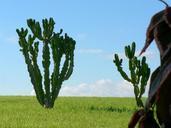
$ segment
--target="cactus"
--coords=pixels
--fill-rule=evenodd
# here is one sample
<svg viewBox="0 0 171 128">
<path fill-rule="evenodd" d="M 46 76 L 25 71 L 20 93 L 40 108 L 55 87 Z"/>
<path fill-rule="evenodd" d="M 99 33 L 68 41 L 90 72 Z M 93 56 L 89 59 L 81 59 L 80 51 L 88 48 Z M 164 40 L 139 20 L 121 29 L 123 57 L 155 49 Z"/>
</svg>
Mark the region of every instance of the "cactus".
<svg viewBox="0 0 171 128">
<path fill-rule="evenodd" d="M 52 17 L 49 20 L 45 19 L 42 20 L 42 26 L 41 28 L 40 23 L 32 19 L 27 19 L 27 24 L 30 29 L 32 33 L 33 34 L 28 34 L 28 29 L 23 29 L 22 27 L 19 31 L 19 29 L 16 30 L 19 37 L 19 44 L 21 48 L 20 51 L 23 53 L 31 81 L 33 85 L 36 95 L 36 97 L 38 101 L 43 107 L 48 108 L 53 108 L 55 100 L 58 96 L 60 89 L 62 85 L 63 81 L 68 80 L 71 75 L 73 71 L 74 63 L 74 54 L 75 44 L 76 42 L 70 37 L 66 34 L 64 36 L 60 34 L 62 34 L 62 30 L 58 33 L 53 32 L 55 23 Z M 38 63 L 39 42 L 42 42 L 43 46 L 42 55 L 42 65 L 44 73 L 42 76 Z M 54 63 L 52 64 L 53 68 L 51 72 L 50 70 L 51 60 Z M 62 61 L 63 65 L 63 67 L 62 68 L 61 63 Z M 63 63 L 62 58 L 65 58 Z"/>
<path fill-rule="evenodd" d="M 125 47 L 125 54 L 129 61 L 129 67 L 130 75 L 129 77 L 123 69 L 122 66 L 122 62 L 123 60 L 119 58 L 118 54 L 116 54 L 115 53 L 113 62 L 114 62 L 116 66 L 118 71 L 119 71 L 121 75 L 124 79 L 132 84 L 134 88 L 134 92 L 137 106 L 143 108 L 144 106 L 143 102 L 142 101 L 142 95 L 144 94 L 148 79 L 149 79 L 150 73 L 150 68 L 149 68 L 147 63 L 146 62 L 146 56 L 142 57 L 142 60 L 139 60 L 135 55 L 136 45 L 134 41 L 131 46 L 129 45 Z"/>
</svg>

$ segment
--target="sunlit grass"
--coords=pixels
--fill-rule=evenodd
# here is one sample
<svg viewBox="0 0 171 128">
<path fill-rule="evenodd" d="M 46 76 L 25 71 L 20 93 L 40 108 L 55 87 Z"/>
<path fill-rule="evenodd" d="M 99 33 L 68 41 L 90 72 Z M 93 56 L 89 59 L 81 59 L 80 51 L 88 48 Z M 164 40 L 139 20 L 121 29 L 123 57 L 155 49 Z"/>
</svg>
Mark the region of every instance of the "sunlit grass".
<svg viewBox="0 0 171 128">
<path fill-rule="evenodd" d="M 55 104 L 54 108 L 50 110 L 42 108 L 36 101 L 35 97 L 16 97 L 12 96 L 10 97 L 6 97 L 0 96 L 0 128 L 126 128 L 129 120 L 131 116 L 135 109 L 135 102 L 133 98 L 107 98 L 85 97 L 59 97 Z"/>
</svg>

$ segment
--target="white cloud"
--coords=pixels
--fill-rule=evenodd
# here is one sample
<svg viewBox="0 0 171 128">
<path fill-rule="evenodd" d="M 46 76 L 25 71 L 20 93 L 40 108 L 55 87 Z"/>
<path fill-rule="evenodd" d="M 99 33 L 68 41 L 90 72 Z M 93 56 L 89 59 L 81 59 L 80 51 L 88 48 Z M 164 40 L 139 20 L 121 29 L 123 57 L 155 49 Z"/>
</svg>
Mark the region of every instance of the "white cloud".
<svg viewBox="0 0 171 128">
<path fill-rule="evenodd" d="M 84 83 L 77 85 L 63 85 L 60 91 L 59 96 L 89 96 L 106 97 L 134 97 L 134 94 L 132 85 L 126 81 L 123 80 L 123 81 L 116 83 L 113 81 L 109 79 L 102 79 L 97 81 L 96 81 L 93 83 Z M 30 93 L 31 96 L 33 96 L 35 95 L 35 91 L 33 89 Z M 144 96 L 147 96 L 148 92 L 148 85 L 146 89 Z"/>
<path fill-rule="evenodd" d="M 155 54 L 157 53 L 153 50 L 147 50 L 149 51 L 145 51 L 141 56 L 145 56 L 149 59 L 152 59 L 158 56 L 159 56 L 159 54 Z M 136 56 L 140 56 L 139 55 L 141 51 L 139 50 L 135 53 Z"/>
<path fill-rule="evenodd" d="M 87 34 L 83 33 L 80 33 L 76 35 L 76 40 L 79 41 L 83 41 L 87 38 Z"/>
<path fill-rule="evenodd" d="M 139 56 L 140 50 L 139 50 L 135 52 L 135 56 L 139 57 L 140 58 L 143 56 L 144 56 L 148 59 L 146 60 L 153 59 L 154 59 L 158 56 L 160 55 L 158 54 L 156 54 L 155 51 L 151 50 L 147 51 L 140 56 Z M 104 57 L 107 59 L 113 60 L 114 58 L 114 53 L 109 54 L 111 53 L 107 54 L 104 54 Z M 124 52 L 122 53 L 115 53 L 118 54 L 119 58 L 121 59 L 122 58 L 124 60 L 128 58 L 126 57 Z"/>
<path fill-rule="evenodd" d="M 78 85 L 72 86 L 66 85 L 62 86 L 62 88 L 60 92 L 60 96 L 91 96 L 108 97 L 133 97 L 134 95 L 133 88 L 131 84 L 125 81 L 122 81 L 118 83 L 116 83 L 109 79 L 102 79 L 92 83 L 83 83 Z M 148 92 L 147 90 L 145 95 L 147 96 L 147 92 Z"/>
<path fill-rule="evenodd" d="M 114 51 L 112 54 L 112 52 L 108 52 L 102 49 L 94 48 L 96 49 L 90 48 L 86 49 L 80 49 L 76 52 L 83 54 L 96 54 L 100 55 L 103 59 L 109 60 L 113 60 L 114 58 L 114 53 L 115 55 Z M 155 57 L 159 55 L 153 50 L 149 50 L 147 51 L 140 56 L 140 57 L 145 56 L 146 56 L 147 59 L 152 59 L 157 58 Z M 128 58 L 125 56 L 125 52 L 120 52 L 122 53 L 115 53 L 119 55 L 118 56 L 124 60 Z M 137 50 L 135 53 L 135 54 L 138 58 L 140 51 L 141 50 Z"/>
<path fill-rule="evenodd" d="M 102 55 L 104 56 L 103 57 L 108 60 L 113 60 L 114 58 L 115 53 L 106 53 Z M 121 59 L 126 59 L 126 57 L 124 53 L 117 53 L 115 54 L 119 54 L 118 55 L 120 59 L 123 58 Z"/>
<path fill-rule="evenodd" d="M 12 43 L 17 43 L 18 42 L 18 38 L 15 36 L 9 36 L 11 37 L 7 37 L 6 40 L 7 42 Z"/>
<path fill-rule="evenodd" d="M 78 53 L 91 54 L 98 54 L 103 53 L 103 50 L 101 49 L 82 49 L 78 50 Z"/>
<path fill-rule="evenodd" d="M 35 91 L 33 89 L 30 93 L 31 96 L 35 96 Z"/>
</svg>

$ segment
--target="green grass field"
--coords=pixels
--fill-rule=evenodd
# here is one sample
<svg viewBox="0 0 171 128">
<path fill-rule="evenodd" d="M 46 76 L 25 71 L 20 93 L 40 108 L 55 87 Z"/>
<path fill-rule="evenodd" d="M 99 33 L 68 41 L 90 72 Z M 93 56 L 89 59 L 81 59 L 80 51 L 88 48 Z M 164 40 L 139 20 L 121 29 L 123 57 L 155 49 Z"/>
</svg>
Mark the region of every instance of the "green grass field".
<svg viewBox="0 0 171 128">
<path fill-rule="evenodd" d="M 34 97 L 28 97 L 10 96 L 12 97 L 0 96 L 0 128 L 127 128 L 127 125 L 130 118 L 135 109 L 135 102 L 133 98 L 106 98 L 84 97 L 59 97 L 55 104 L 55 108 L 50 110 L 42 108 Z"/>
</svg>

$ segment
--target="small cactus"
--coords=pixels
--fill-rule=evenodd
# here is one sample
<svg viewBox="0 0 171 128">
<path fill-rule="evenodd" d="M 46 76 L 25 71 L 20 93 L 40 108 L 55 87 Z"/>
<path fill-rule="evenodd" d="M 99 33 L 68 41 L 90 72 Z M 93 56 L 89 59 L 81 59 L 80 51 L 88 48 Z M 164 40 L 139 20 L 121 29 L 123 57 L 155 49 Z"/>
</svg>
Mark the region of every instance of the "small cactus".
<svg viewBox="0 0 171 128">
<path fill-rule="evenodd" d="M 149 68 L 147 63 L 146 62 L 146 56 L 142 57 L 142 60 L 139 60 L 135 55 L 136 45 L 134 41 L 131 46 L 129 45 L 125 47 L 125 54 L 128 59 L 129 63 L 128 62 L 129 66 L 130 76 L 128 76 L 126 72 L 123 70 L 122 66 L 122 62 L 123 60 L 119 58 L 118 54 L 116 54 L 115 53 L 113 62 L 114 62 L 116 66 L 118 71 L 119 71 L 121 75 L 124 79 L 132 84 L 134 88 L 134 92 L 137 106 L 140 107 L 144 107 L 144 105 L 142 101 L 142 95 L 144 94 L 148 79 L 149 79 L 150 73 L 150 68 Z"/>
<path fill-rule="evenodd" d="M 54 33 L 54 27 L 55 23 L 52 17 L 48 20 L 46 19 L 42 20 L 43 25 L 41 26 L 44 28 L 41 28 L 40 24 L 34 20 L 33 19 L 29 19 L 27 20 L 27 24 L 30 29 L 32 33 L 33 34 L 28 34 L 28 29 L 23 29 L 22 27 L 20 31 L 19 29 L 16 30 L 19 37 L 19 44 L 21 48 L 20 50 L 23 54 L 25 59 L 25 63 L 27 64 L 27 68 L 36 94 L 37 99 L 40 104 L 46 108 L 52 108 L 54 105 L 55 100 L 58 96 L 62 83 L 70 77 L 73 71 L 74 63 L 74 54 L 75 44 L 76 42 L 66 34 L 62 37 L 62 30 L 58 33 Z M 37 61 L 38 57 L 39 47 L 39 42 L 42 42 L 43 46 L 42 55 L 42 63 L 44 74 L 42 75 Z M 50 73 L 51 57 L 53 61 L 53 67 L 52 74 L 50 74 Z M 63 67 L 60 66 L 63 57 L 65 58 L 64 60 Z"/>
</svg>

